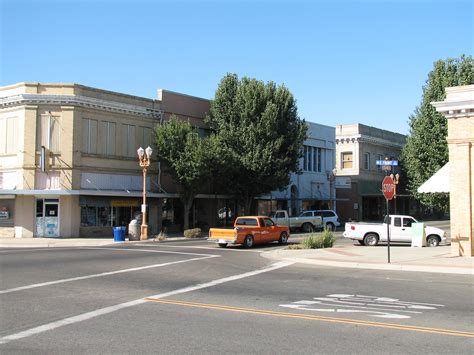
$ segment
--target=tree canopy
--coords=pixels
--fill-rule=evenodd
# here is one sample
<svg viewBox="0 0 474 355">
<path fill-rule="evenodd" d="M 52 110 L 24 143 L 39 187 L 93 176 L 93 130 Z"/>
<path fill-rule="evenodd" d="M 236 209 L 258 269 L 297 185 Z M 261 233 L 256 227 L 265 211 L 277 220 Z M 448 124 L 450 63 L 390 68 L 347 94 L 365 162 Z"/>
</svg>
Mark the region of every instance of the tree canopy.
<svg viewBox="0 0 474 355">
<path fill-rule="evenodd" d="M 184 229 L 189 229 L 189 212 L 196 194 L 202 190 L 202 187 L 211 176 L 213 163 L 218 155 L 217 151 L 219 146 L 214 135 L 205 138 L 201 138 L 196 130 L 191 126 L 189 122 L 177 119 L 176 116 L 172 116 L 169 121 L 155 128 L 155 141 L 157 149 L 157 158 L 166 164 L 167 169 L 174 179 L 180 185 L 179 193 L 184 206 Z"/>
<path fill-rule="evenodd" d="M 290 174 L 294 172 L 299 172 L 299 162 L 302 152 L 302 144 L 306 138 L 307 126 L 298 116 L 296 102 L 290 91 L 284 86 L 278 86 L 272 82 L 265 83 L 256 79 L 244 77 L 240 80 L 236 74 L 227 74 L 220 82 L 211 106 L 210 114 L 206 121 L 219 138 L 221 148 L 225 153 L 227 164 L 225 171 L 228 181 L 232 181 L 227 187 L 231 192 L 242 198 L 247 214 L 251 203 L 256 196 L 284 188 L 289 184 Z"/>
<path fill-rule="evenodd" d="M 445 100 L 445 87 L 474 84 L 474 65 L 472 57 L 464 55 L 456 59 L 439 60 L 435 62 L 433 70 L 428 74 L 428 78 L 423 88 L 423 93 L 421 102 L 409 119 L 410 130 L 406 145 L 403 149 L 401 157 L 408 180 L 408 187 L 411 193 L 424 204 L 432 206 L 443 211 L 448 209 L 448 198 L 446 194 L 417 194 L 417 189 L 448 161 L 447 130 L 447 121 L 445 117 L 436 111 L 431 102 Z"/>
</svg>

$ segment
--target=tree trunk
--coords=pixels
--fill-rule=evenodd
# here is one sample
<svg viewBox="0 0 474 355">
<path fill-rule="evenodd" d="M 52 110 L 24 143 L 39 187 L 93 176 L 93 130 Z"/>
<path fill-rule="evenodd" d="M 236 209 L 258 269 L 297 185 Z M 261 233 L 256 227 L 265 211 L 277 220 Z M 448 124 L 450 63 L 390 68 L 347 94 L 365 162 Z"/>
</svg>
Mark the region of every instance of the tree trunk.
<svg viewBox="0 0 474 355">
<path fill-rule="evenodd" d="M 183 201 L 184 215 L 183 230 L 185 230 L 189 229 L 189 216 L 190 212 L 193 202 L 193 197 L 190 197 L 184 200 Z"/>
<path fill-rule="evenodd" d="M 246 194 L 243 201 L 244 203 L 244 210 L 246 215 L 250 215 L 250 211 L 252 202 L 254 197 L 247 194 Z"/>
</svg>

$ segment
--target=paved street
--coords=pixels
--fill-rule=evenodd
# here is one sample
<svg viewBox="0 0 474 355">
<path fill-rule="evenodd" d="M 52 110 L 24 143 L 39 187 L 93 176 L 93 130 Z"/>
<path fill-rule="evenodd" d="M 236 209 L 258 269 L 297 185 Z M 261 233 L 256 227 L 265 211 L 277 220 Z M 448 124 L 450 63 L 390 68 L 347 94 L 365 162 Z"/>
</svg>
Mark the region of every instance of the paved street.
<svg viewBox="0 0 474 355">
<path fill-rule="evenodd" d="M 262 258 L 259 253 L 281 248 L 277 245 L 247 250 L 238 247 L 221 249 L 204 241 L 190 241 L 104 247 L 0 249 L 1 280 L 0 349 L 3 353 L 53 353 L 76 352 L 99 353 L 220 353 L 225 352 L 248 353 L 332 353 L 336 352 L 365 353 L 395 352 L 412 353 L 468 353 L 472 351 L 474 338 L 472 292 L 472 276 L 389 271 L 355 270 L 295 264 Z"/>
</svg>

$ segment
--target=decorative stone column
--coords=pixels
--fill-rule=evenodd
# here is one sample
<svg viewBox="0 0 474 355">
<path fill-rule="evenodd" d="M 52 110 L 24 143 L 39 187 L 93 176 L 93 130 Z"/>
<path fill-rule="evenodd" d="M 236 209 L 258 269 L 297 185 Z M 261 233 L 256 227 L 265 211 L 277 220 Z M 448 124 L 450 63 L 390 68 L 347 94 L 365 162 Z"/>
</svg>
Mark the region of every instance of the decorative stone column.
<svg viewBox="0 0 474 355">
<path fill-rule="evenodd" d="M 446 88 L 446 99 L 441 102 L 432 102 L 437 111 L 442 113 L 448 119 L 448 135 L 447 139 L 449 150 L 450 180 L 450 205 L 452 254 L 456 256 L 474 256 L 473 236 L 474 232 L 473 222 L 474 214 L 473 208 L 474 194 L 474 85 Z"/>
</svg>

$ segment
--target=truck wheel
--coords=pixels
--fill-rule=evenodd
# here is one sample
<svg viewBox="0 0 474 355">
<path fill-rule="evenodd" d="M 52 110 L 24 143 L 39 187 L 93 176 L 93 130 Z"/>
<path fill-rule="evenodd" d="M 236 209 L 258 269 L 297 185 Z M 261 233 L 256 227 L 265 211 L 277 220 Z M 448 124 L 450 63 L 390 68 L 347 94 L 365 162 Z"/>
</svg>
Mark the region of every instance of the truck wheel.
<svg viewBox="0 0 474 355">
<path fill-rule="evenodd" d="M 224 248 L 227 246 L 227 243 L 219 243 L 219 245 L 218 243 L 219 247 Z"/>
<path fill-rule="evenodd" d="M 366 235 L 363 240 L 364 244 L 364 245 L 371 246 L 375 246 L 378 244 L 379 238 L 375 233 L 370 233 Z"/>
<path fill-rule="evenodd" d="M 438 236 L 434 235 L 431 235 L 427 237 L 427 246 L 430 247 L 435 247 L 439 245 L 440 240 Z"/>
<path fill-rule="evenodd" d="M 313 232 L 313 228 L 312 224 L 307 222 L 302 225 L 302 230 L 304 233 L 308 233 Z"/>
<path fill-rule="evenodd" d="M 279 240 L 279 244 L 285 245 L 286 243 L 287 245 L 288 237 L 287 233 L 283 232 L 284 233 L 281 233 Z"/>
<path fill-rule="evenodd" d="M 253 245 L 254 241 L 253 236 L 249 235 L 247 235 L 244 240 L 243 246 L 246 248 L 251 248 Z"/>
</svg>

